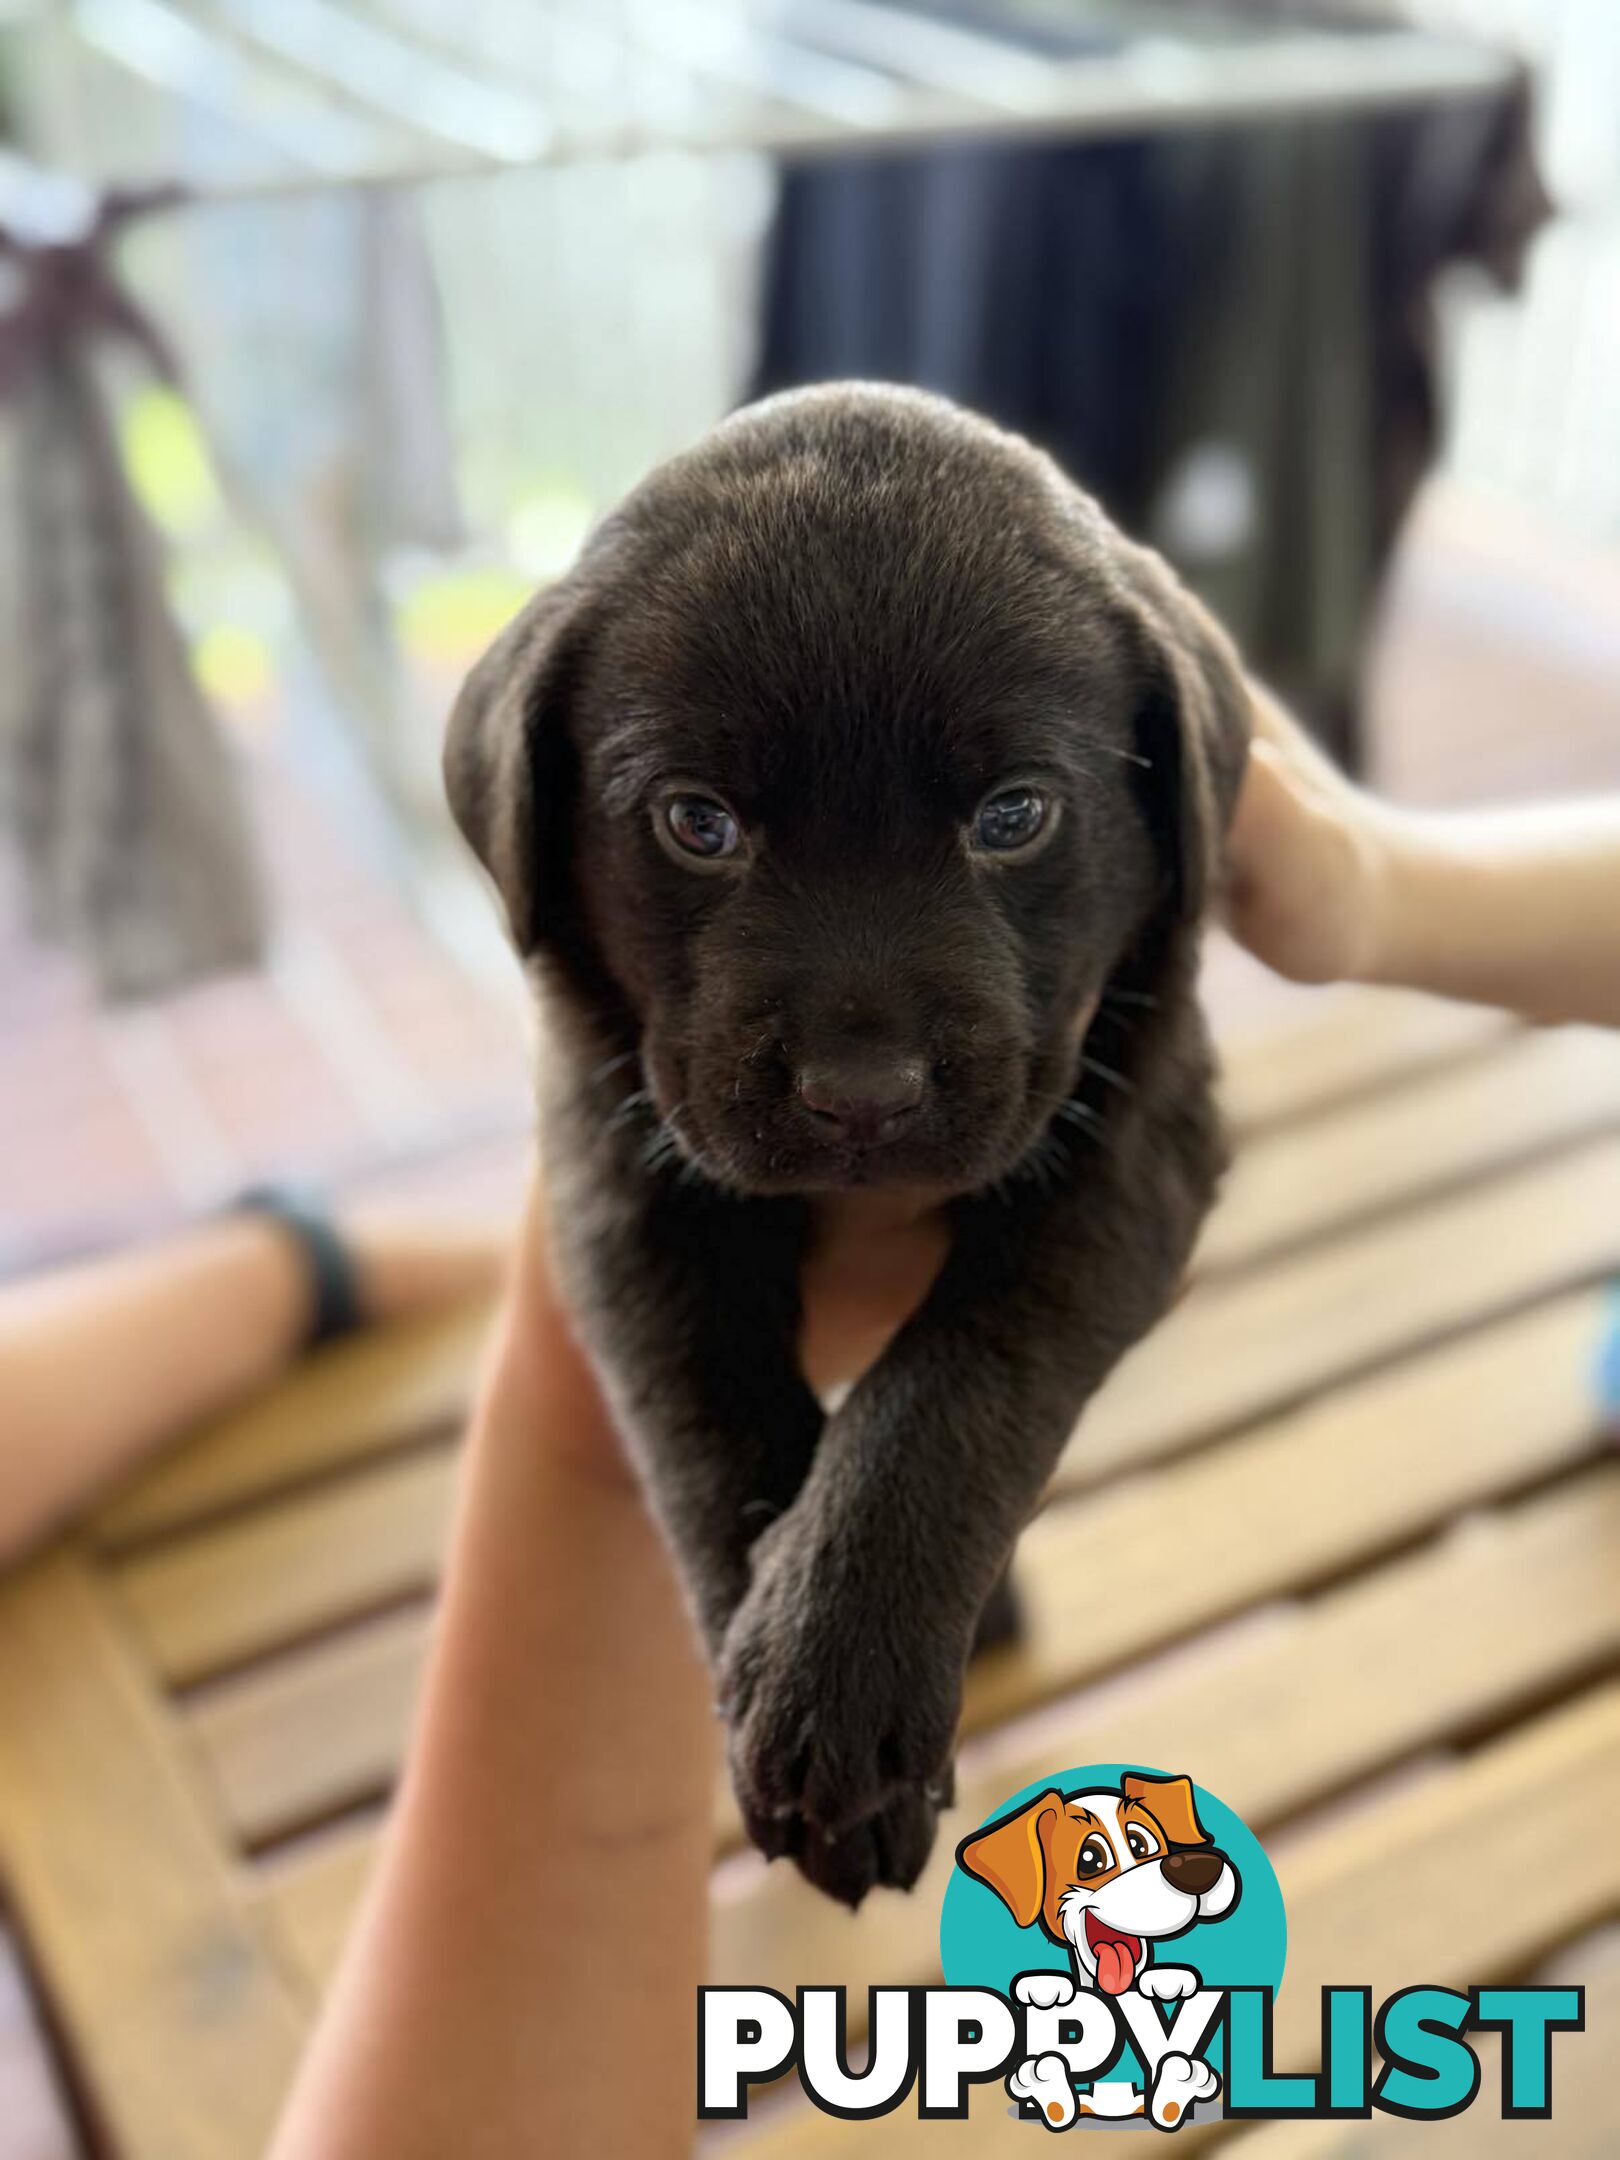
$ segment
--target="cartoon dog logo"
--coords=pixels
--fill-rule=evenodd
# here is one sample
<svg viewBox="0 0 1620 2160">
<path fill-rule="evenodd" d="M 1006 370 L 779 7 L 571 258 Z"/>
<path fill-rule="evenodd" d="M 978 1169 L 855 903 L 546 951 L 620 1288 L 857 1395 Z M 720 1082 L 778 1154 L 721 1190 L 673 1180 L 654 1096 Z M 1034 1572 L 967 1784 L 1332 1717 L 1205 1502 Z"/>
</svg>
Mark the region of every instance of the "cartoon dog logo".
<svg viewBox="0 0 1620 2160">
<path fill-rule="evenodd" d="M 1063 2007 L 1085 1988 L 1117 1998 L 1132 1990 L 1154 2001 L 1172 2002 L 1193 1994 L 1203 1984 L 1196 1968 L 1154 1961 L 1155 1947 L 1234 1910 L 1242 1888 L 1237 1870 L 1200 1823 L 1189 1779 L 1126 1773 L 1118 1787 L 1063 1794 L 1054 1789 L 966 1838 L 957 1851 L 958 1866 L 997 1894 L 1021 1929 L 1036 1926 L 1070 1953 L 1074 1977 L 1050 1971 L 1021 1974 L 1013 1987 L 1019 2000 L 1044 2010 Z M 1096 2084 L 1078 2105 L 1079 2113 L 1117 2118 L 1145 2114 L 1161 2129 L 1178 2128 L 1196 2101 L 1213 2099 L 1220 2091 L 1220 2077 L 1207 2063 L 1173 2051 L 1163 2055 L 1144 2094 L 1128 2083 Z M 1060 2054 L 1048 2053 L 1020 2064 L 1006 2080 L 1012 2098 L 1032 2104 L 1050 2129 L 1068 2128 L 1078 2107 L 1067 2064 Z"/>
</svg>

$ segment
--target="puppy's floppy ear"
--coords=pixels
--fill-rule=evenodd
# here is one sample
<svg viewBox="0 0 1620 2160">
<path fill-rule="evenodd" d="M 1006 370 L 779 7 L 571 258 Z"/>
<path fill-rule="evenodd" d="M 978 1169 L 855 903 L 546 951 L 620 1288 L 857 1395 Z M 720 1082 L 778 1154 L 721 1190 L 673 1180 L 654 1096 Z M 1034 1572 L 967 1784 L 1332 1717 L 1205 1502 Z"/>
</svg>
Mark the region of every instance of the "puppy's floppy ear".
<svg viewBox="0 0 1620 2160">
<path fill-rule="evenodd" d="M 1041 1913 L 1046 1891 L 1046 1857 L 1041 1835 L 1042 1819 L 1063 1812 L 1063 1797 L 1055 1790 L 1049 1790 L 1014 1814 L 971 1835 L 958 1847 L 957 1862 L 965 1871 L 991 1888 L 1007 1907 L 1020 1927 L 1029 1927 Z"/>
<path fill-rule="evenodd" d="M 1197 1814 L 1192 1783 L 1184 1776 L 1159 1777 L 1131 1772 L 1121 1779 L 1121 1788 L 1124 1798 L 1136 1800 L 1153 1814 L 1173 1846 L 1207 1845 L 1213 1842 L 1211 1835 L 1203 1827 Z"/>
<path fill-rule="evenodd" d="M 532 598 L 472 668 L 452 709 L 443 749 L 443 772 L 449 805 L 459 829 L 497 884 L 518 953 L 527 958 L 554 927 L 568 880 L 568 856 L 576 757 L 566 716 L 589 587 L 578 570 Z"/>
<path fill-rule="evenodd" d="M 1238 655 L 1214 619 L 1158 556 L 1129 542 L 1121 542 L 1119 562 L 1144 663 L 1145 684 L 1137 715 L 1140 795 L 1149 826 L 1173 872 L 1176 912 L 1185 920 L 1197 919 L 1211 898 L 1218 877 L 1222 845 L 1244 771 L 1251 725 L 1249 700 Z"/>
</svg>

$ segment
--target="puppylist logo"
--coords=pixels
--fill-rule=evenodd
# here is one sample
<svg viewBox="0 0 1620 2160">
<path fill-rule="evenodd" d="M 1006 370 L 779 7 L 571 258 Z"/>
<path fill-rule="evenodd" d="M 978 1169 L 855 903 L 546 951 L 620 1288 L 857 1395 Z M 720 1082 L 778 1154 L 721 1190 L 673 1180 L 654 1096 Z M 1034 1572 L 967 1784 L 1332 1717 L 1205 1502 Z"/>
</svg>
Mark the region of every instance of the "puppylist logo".
<svg viewBox="0 0 1620 2160">
<path fill-rule="evenodd" d="M 872 1987 L 867 2000 L 868 2058 L 852 2071 L 849 2010 L 843 1988 L 800 1988 L 795 2001 L 769 1988 L 700 1989 L 698 2044 L 699 2114 L 703 2120 L 745 2117 L 750 2089 L 795 2069 L 810 2100 L 827 2114 L 869 2120 L 910 2104 L 922 2119 L 962 2119 L 972 2087 L 1001 2083 L 1009 2112 L 1053 2134 L 1102 2123 L 1175 2132 L 1194 2119 L 1368 2119 L 1375 2111 L 1427 2122 L 1452 2117 L 1476 2102 L 1484 2080 L 1469 2034 L 1500 2034 L 1500 2114 L 1516 2120 L 1551 2116 L 1553 2034 L 1583 2029 L 1580 1987 L 1402 1988 L 1375 2008 L 1370 1988 L 1350 1984 L 1322 1989 L 1320 2073 L 1278 2074 L 1273 2066 L 1273 2006 L 1287 1952 L 1283 1899 L 1267 1855 L 1242 1820 L 1187 1776 L 1120 1764 L 1077 1767 L 1014 1794 L 958 1846 L 940 1922 L 943 1987 Z"/>
</svg>

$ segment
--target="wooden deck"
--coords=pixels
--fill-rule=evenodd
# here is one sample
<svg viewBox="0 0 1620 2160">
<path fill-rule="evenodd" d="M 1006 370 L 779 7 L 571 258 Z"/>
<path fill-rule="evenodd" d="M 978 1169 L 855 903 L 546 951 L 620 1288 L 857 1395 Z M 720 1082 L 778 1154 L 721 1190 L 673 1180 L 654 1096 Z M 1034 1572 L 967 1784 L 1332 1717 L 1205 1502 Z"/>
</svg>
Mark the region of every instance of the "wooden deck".
<svg viewBox="0 0 1620 2160">
<path fill-rule="evenodd" d="M 1482 2105 L 1452 2125 L 1277 2125 L 1184 2133 L 1246 2160 L 1398 2153 L 1418 2134 L 1476 2153 L 1611 2154 L 1620 2149 L 1620 1838 L 1620 1469 L 1595 1377 L 1620 1257 L 1620 1037 L 1516 1030 L 1495 1017 L 1402 997 L 1340 992 L 1300 1001 L 1301 1018 L 1232 1050 L 1226 1088 L 1240 1156 L 1185 1301 L 1112 1382 L 1062 1465 L 1054 1497 L 1021 1550 L 1029 1638 L 973 1675 L 957 1814 L 914 1896 L 878 1895 L 854 1918 L 742 1853 L 716 1877 L 715 1976 L 782 1985 L 927 1979 L 954 1837 L 1020 1783 L 1066 1761 L 1128 1759 L 1184 1764 L 1249 1819 L 1275 1856 L 1290 1910 L 1289 1977 L 1278 2003 L 1278 2063 L 1310 2062 L 1321 1981 L 1464 1983 L 1555 1970 L 1588 1986 L 1590 2034 L 1561 2051 L 1555 2125 L 1499 2125 Z M 92 2124 L 117 2160 L 256 2160 L 345 1928 L 404 1741 L 431 1605 L 466 1386 L 482 1314 L 335 1349 L 162 1464 L 0 1591 L 0 1866 L 11 1921 L 79 2110 L 49 2160 Z M 965 2125 L 838 2124 L 787 2097 L 720 2141 L 760 2160 L 848 2153 L 1027 2150 L 996 2089 Z M 7 2104 L 6 1962 L 0 1954 L 0 2110 Z M 736 1844 L 735 1816 L 718 1793 L 717 1844 Z M 1518 1850 L 1525 1808 L 1537 1823 L 1533 1867 Z"/>
</svg>

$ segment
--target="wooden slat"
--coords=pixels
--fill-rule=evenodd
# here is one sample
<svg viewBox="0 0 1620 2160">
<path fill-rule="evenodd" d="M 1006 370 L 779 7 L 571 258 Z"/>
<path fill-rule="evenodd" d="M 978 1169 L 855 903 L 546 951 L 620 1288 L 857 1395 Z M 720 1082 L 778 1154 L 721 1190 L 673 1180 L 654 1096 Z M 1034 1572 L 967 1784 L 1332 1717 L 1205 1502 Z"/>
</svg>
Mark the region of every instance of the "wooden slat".
<svg viewBox="0 0 1620 2160">
<path fill-rule="evenodd" d="M 105 1547 L 153 1538 L 398 1447 L 401 1443 L 455 1427 L 465 1415 L 481 1343 L 489 1330 L 489 1307 L 479 1303 L 448 1314 L 369 1332 L 313 1354 L 273 1390 L 202 1428 L 186 1445 L 168 1452 L 133 1485 L 110 1500 L 92 1519 L 92 1535 Z"/>
<path fill-rule="evenodd" d="M 426 1651 L 430 1621 L 421 1610 L 385 1616 L 225 1683 L 194 1705 L 187 1721 L 201 1758 L 207 1766 L 236 1835 L 248 1845 L 262 1843 L 386 1791 L 398 1771 Z"/>
<path fill-rule="evenodd" d="M 1401 1754 L 1513 1709 L 1620 1652 L 1620 1467 L 1605 1465 L 1516 1507 L 1475 1518 L 1430 1547 L 1277 1616 L 1273 1625 L 1223 1652 L 1218 1641 L 1202 1645 L 1188 1666 L 1136 1687 L 1107 1720 L 1114 1742 L 1103 1759 L 1152 1760 L 1179 1749 L 1209 1767 L 1211 1789 L 1251 1795 L 1242 1811 L 1270 1822 Z"/>
<path fill-rule="evenodd" d="M 1602 1291 L 1577 1292 L 1343 1390 L 1299 1412 L 1168 1469 L 1051 1509 L 1026 1532 L 1016 1570 L 1026 1610 L 1026 1640 L 1016 1651 L 978 1663 L 970 1680 L 967 1726 L 975 1730 L 1251 1603 L 1315 1580 L 1431 1528 L 1460 1506 L 1472 1506 L 1580 1459 L 1598 1435 L 1590 1369 L 1607 1308 Z M 256 1843 L 386 1788 L 400 1756 L 425 1637 L 426 1620 L 414 1611 L 314 1644 L 214 1689 L 194 1707 L 190 1727 L 239 1836 Z M 737 1834 L 736 1814 L 723 1794 L 719 1812 L 722 1838 Z"/>
<path fill-rule="evenodd" d="M 274 1965 L 242 1905 L 239 1881 L 222 1860 L 219 1832 L 182 1772 L 172 1730 L 79 1557 L 58 1549 L 0 1591 L 0 1844 L 10 1893 L 73 2042 L 76 2062 L 121 2160 L 236 2160 L 263 2149 L 293 2065 L 307 2005 L 292 1976 Z"/>
<path fill-rule="evenodd" d="M 1319 2044 L 1319 1989 L 1328 1983 L 1370 1984 L 1379 1998 L 1417 1980 L 1462 1987 L 1510 1974 L 1562 1936 L 1590 1925 L 1620 1900 L 1620 1840 L 1591 1837 L 1591 1825 L 1620 1815 L 1620 1690 L 1607 1686 L 1492 1745 L 1353 1821 L 1277 1846 L 1274 1856 L 1289 1918 L 1288 1968 L 1276 2005 L 1277 2067 L 1310 2067 Z M 866 2125 L 837 2121 L 795 2102 L 734 2146 L 748 2160 L 923 2159 L 946 2134 L 961 2157 L 1028 2153 L 1032 2127 L 1009 2121 L 1000 2089 L 989 2088 L 965 2125 L 920 2123 L 908 2108 Z M 1554 2051 L 1554 2123 L 1530 2126 L 1546 2159 L 1615 2148 L 1561 2143 L 1557 2093 L 1590 2035 L 1568 2035 Z M 1311 2160 L 1362 2154 L 1365 2125 L 1336 2126 L 1337 2142 L 1307 2148 Z M 1252 2135 L 1220 2139 L 1220 2151 L 1279 2160 Z M 1491 2103 L 1485 2095 L 1457 2124 L 1483 2128 Z M 1523 1865 L 1524 1825 L 1536 1823 L 1537 1865 Z M 1209 2140 L 1184 2130 L 1175 2150 L 1200 2151 Z M 1461 2139 L 1458 2150 L 1497 2151 L 1497 2144 Z M 1576 2075 L 1594 2078 L 1590 2061 Z"/>
<path fill-rule="evenodd" d="M 1575 1293 L 1348 1387 L 1202 1454 L 1095 1493 L 1055 1503 L 1025 1534 L 1016 1571 L 1028 1617 L 1025 1644 L 978 1669 L 976 1723 L 981 1726 L 1245 1607 L 1322 1579 L 1590 1453 L 1605 1424 L 1593 1391 L 1593 1360 L 1605 1320 L 1605 1292 Z"/>
<path fill-rule="evenodd" d="M 1511 1025 L 1500 1013 L 1402 991 L 1335 987 L 1296 993 L 1301 1017 L 1221 1039 L 1222 1103 L 1232 1126 L 1244 1132 L 1283 1120 L 1301 1117 L 1472 1054 L 1505 1037 Z"/>
<path fill-rule="evenodd" d="M 1196 1265 L 1205 1268 L 1247 1263 L 1275 1248 L 1319 1237 L 1345 1223 L 1486 1172 L 1498 1165 L 1620 1125 L 1620 1037 L 1611 1032 L 1567 1029 L 1509 1034 L 1490 1055 L 1447 1066 L 1407 1085 L 1309 1122 L 1254 1136 L 1241 1148 L 1198 1250 Z"/>
<path fill-rule="evenodd" d="M 743 1865 L 737 1894 L 722 1899 L 715 1916 L 714 1965 L 718 1975 L 782 1986 L 859 1978 L 863 1984 L 920 1977 L 932 1967 L 934 1922 L 955 1842 L 1007 1792 L 1067 1761 L 1186 1762 L 1247 1819 L 1269 1823 L 1401 1755 L 1486 1720 L 1620 1650 L 1620 1467 L 1607 1465 L 1453 1538 L 1181 1658 L 1160 1676 L 1139 1675 L 1129 1691 L 1072 1697 L 1039 1720 L 963 1756 L 959 1807 L 944 1821 L 933 1860 L 913 1898 L 877 1894 L 853 1918 L 812 1891 L 787 1868 Z M 328 1948 L 341 1938 L 344 1915 L 333 1907 L 350 1893 L 364 1863 L 358 1847 L 313 1887 L 289 1870 L 266 1883 L 266 1899 L 298 1942 Z"/>
<path fill-rule="evenodd" d="M 1558 1286 L 1591 1279 L 1620 1263 L 1620 1139 L 1602 1139 L 1546 1164 L 1530 1165 L 1391 1222 L 1370 1225 L 1270 1269 L 1197 1283 L 1165 1321 L 1128 1356 L 1083 1420 L 1060 1468 L 1059 1482 L 1078 1485 L 1164 1455 L 1211 1432 L 1234 1428 L 1453 1330 L 1483 1322 Z"/>
<path fill-rule="evenodd" d="M 111 1572 L 155 1666 L 172 1684 L 194 1682 L 319 1629 L 428 1588 L 436 1578 L 447 1522 L 456 1453 L 449 1443 L 359 1470 L 294 1499 L 265 1507 L 136 1556 Z"/>
<path fill-rule="evenodd" d="M 5 1925 L 0 1922 L 0 2160 L 81 2160 L 81 2150 L 30 1993 L 18 1949 Z"/>
</svg>

